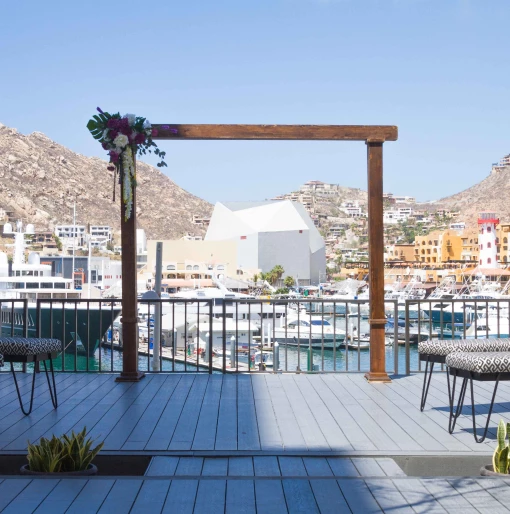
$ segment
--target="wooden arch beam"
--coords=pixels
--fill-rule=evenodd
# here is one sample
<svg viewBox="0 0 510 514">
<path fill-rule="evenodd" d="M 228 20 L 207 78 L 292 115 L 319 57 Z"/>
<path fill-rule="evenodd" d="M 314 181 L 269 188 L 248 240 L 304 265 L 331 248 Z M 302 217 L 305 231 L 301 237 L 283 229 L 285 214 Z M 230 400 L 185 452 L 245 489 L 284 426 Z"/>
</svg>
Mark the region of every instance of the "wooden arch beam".
<svg viewBox="0 0 510 514">
<path fill-rule="evenodd" d="M 397 141 L 399 129 L 395 126 L 349 125 L 239 125 L 217 124 L 153 124 L 153 128 L 158 130 L 157 136 L 153 136 L 153 140 L 298 140 L 321 141 L 365 141 L 367 146 L 368 207 L 369 225 L 369 245 L 370 315 L 370 370 L 365 376 L 369 381 L 380 382 L 390 381 L 386 371 L 385 360 L 384 267 L 383 257 L 384 249 L 383 222 L 383 143 L 387 141 Z M 136 272 L 136 252 L 134 243 L 136 236 L 136 222 L 134 214 L 129 221 L 123 224 L 123 275 L 129 276 L 123 285 L 123 315 L 126 319 L 124 341 L 123 371 L 119 379 L 132 381 L 139 380 L 142 375 L 138 370 L 138 349 L 136 309 L 136 282 L 132 278 Z M 131 264 L 125 268 L 133 271 L 131 275 L 124 272 L 124 265 L 127 261 Z M 136 212 L 135 198 L 132 209 Z"/>
</svg>

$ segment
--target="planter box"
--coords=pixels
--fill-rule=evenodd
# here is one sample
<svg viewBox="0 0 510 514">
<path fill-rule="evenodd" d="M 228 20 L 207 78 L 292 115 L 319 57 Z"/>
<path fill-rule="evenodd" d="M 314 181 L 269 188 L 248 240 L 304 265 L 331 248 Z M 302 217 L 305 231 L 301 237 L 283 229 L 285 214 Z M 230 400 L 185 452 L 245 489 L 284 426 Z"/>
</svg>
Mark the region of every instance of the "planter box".
<svg viewBox="0 0 510 514">
<path fill-rule="evenodd" d="M 510 474 L 499 473 L 493 471 L 493 466 L 491 465 L 485 465 L 487 466 L 483 466 L 480 470 L 480 474 L 483 476 L 490 476 L 502 478 L 510 479 Z"/>
<path fill-rule="evenodd" d="M 87 469 L 79 471 L 65 472 L 46 472 L 32 471 L 28 468 L 28 464 L 26 464 L 21 467 L 20 472 L 21 475 L 42 476 L 60 477 L 73 476 L 92 476 L 97 475 L 98 471 L 97 467 L 93 464 L 90 464 Z"/>
</svg>

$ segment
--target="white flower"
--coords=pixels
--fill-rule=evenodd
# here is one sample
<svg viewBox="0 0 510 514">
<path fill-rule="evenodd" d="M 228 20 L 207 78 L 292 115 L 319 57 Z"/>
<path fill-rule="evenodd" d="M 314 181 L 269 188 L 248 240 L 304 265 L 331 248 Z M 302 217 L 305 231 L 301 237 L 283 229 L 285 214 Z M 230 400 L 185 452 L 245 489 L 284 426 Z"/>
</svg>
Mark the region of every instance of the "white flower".
<svg viewBox="0 0 510 514">
<path fill-rule="evenodd" d="M 125 114 L 123 117 L 128 119 L 129 125 L 132 126 L 135 124 L 136 120 L 136 115 L 134 114 Z"/>
<path fill-rule="evenodd" d="M 105 129 L 102 136 L 104 140 L 106 140 L 108 136 L 109 130 L 110 129 Z"/>
<path fill-rule="evenodd" d="M 151 134 L 152 136 L 152 129 L 148 128 L 150 129 L 146 129 L 145 131 L 146 135 L 150 136 Z"/>
<path fill-rule="evenodd" d="M 113 142 L 117 147 L 122 149 L 128 145 L 129 141 L 129 140 L 127 136 L 123 134 L 118 134 L 116 138 L 115 138 Z"/>
<path fill-rule="evenodd" d="M 151 128 L 151 124 L 149 120 L 147 119 L 146 118 L 143 124 L 143 129 L 149 129 Z"/>
</svg>

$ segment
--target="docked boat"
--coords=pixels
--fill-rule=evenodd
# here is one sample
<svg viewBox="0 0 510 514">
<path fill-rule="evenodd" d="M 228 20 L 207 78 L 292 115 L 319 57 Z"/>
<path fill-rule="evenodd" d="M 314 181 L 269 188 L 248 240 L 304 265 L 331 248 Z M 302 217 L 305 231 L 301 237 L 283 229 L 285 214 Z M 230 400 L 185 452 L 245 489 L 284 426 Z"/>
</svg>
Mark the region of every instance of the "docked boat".
<svg viewBox="0 0 510 514">
<path fill-rule="evenodd" d="M 84 353 L 90 356 L 94 355 L 100 343 L 120 313 L 120 307 L 110 303 L 107 307 L 98 302 L 88 302 L 82 298 L 82 291 L 73 288 L 72 280 L 53 276 L 49 265 L 41 264 L 39 254 L 31 251 L 25 263 L 25 236 L 35 233 L 33 225 L 28 224 L 24 233 L 22 223 L 18 222 L 16 226 L 16 232 L 12 232 L 12 225 L 8 222 L 4 227 L 4 234 L 14 234 L 15 239 L 12 269 L 10 274 L 7 255 L 0 251 L 0 310 L 2 335 L 13 335 L 48 338 L 52 337 L 60 339 L 66 352 L 73 353 Z M 26 320 L 24 306 L 26 302 L 27 307 Z"/>
</svg>

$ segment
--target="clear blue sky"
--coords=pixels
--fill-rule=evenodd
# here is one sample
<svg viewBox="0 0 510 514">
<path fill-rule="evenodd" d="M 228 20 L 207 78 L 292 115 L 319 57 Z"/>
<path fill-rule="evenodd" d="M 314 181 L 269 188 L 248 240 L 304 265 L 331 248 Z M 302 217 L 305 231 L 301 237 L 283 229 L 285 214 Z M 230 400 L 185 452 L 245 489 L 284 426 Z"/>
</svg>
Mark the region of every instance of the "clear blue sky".
<svg viewBox="0 0 510 514">
<path fill-rule="evenodd" d="M 26 134 L 37 130 L 79 153 L 104 157 L 104 152 L 84 127 L 98 105 L 104 110 L 137 113 L 156 123 L 396 124 L 399 128 L 399 141 L 385 144 L 385 191 L 416 196 L 420 200 L 436 199 L 469 187 L 489 174 L 491 164 L 510 151 L 510 82 L 508 22 L 510 15 L 510 0 L 187 0 L 121 1 L 19 0 L 0 4 L 0 121 Z M 167 174 L 182 187 L 210 201 L 259 200 L 292 190 L 311 178 L 366 189 L 365 144 L 359 143 L 266 142 L 180 142 L 161 142 L 167 152 Z"/>
</svg>

